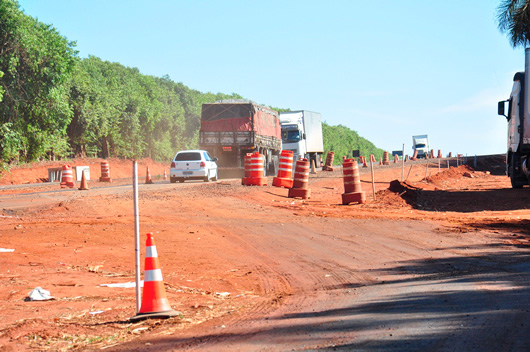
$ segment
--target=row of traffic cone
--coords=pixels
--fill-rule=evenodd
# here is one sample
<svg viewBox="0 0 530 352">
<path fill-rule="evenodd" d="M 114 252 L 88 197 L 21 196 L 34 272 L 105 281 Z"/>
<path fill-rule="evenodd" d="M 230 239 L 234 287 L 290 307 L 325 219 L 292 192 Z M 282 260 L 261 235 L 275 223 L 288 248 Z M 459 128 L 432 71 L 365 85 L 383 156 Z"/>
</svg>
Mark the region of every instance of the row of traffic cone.
<svg viewBox="0 0 530 352">
<path fill-rule="evenodd" d="M 70 165 L 63 165 L 62 170 L 62 175 L 60 184 L 61 188 L 74 188 L 75 184 L 73 176 L 73 171 Z M 79 190 L 89 190 L 88 183 L 84 172 L 86 171 L 82 170 L 82 175 Z M 100 182 L 111 182 L 110 175 L 107 168 L 100 179 Z M 153 184 L 153 182 L 150 174 L 149 167 L 147 167 L 146 174 L 146 179 L 145 184 Z M 164 172 L 164 177 L 163 175 L 164 180 L 167 180 L 167 174 L 165 169 Z"/>
</svg>

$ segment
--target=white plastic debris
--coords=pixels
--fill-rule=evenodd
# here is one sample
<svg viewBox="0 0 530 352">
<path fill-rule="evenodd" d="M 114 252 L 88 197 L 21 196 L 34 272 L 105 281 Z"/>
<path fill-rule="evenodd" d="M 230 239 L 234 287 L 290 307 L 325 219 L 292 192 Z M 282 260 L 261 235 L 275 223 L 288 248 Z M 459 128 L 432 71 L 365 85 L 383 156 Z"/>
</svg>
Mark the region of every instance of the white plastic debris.
<svg viewBox="0 0 530 352">
<path fill-rule="evenodd" d="M 131 288 L 136 287 L 136 283 L 134 282 L 128 282 L 126 283 L 121 283 L 105 284 L 101 284 L 99 285 L 105 287 L 122 288 Z M 143 281 L 140 282 L 140 287 L 143 287 Z"/>
<path fill-rule="evenodd" d="M 14 252 L 15 249 L 12 249 L 0 248 L 0 252 Z"/>
<path fill-rule="evenodd" d="M 222 297 L 228 297 L 230 294 L 230 292 L 216 292 L 215 294 Z"/>
<path fill-rule="evenodd" d="M 36 287 L 36 288 L 32 290 L 29 294 L 29 300 L 32 301 L 37 301 L 50 300 L 54 299 L 54 297 L 50 295 L 50 291 L 48 291 L 40 287 Z"/>
</svg>

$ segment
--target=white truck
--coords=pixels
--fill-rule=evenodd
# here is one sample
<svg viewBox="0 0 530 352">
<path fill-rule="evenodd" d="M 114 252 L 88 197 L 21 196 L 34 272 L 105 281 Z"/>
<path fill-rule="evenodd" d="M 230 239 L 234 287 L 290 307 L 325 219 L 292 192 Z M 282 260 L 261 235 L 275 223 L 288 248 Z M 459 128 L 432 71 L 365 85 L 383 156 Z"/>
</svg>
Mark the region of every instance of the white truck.
<svg viewBox="0 0 530 352">
<path fill-rule="evenodd" d="M 530 88 L 530 81 L 525 73 L 530 72 L 530 47 L 525 50 L 525 71 L 516 73 L 512 81 L 514 81 L 511 94 L 509 99 L 498 103 L 498 114 L 506 117 L 508 124 L 508 131 L 506 161 L 506 171 L 511 181 L 512 188 L 521 188 L 525 185 L 529 184 L 530 175 L 528 161 L 530 157 L 530 102 L 529 98 Z M 508 110 L 505 115 L 505 103 L 508 102 Z"/>
<path fill-rule="evenodd" d="M 429 155 L 429 146 L 428 135 L 415 135 L 417 136 L 412 136 L 412 146 L 413 152 L 417 150 L 417 157 L 420 158 L 427 158 Z"/>
<path fill-rule="evenodd" d="M 304 110 L 299 111 L 281 112 L 280 117 L 282 140 L 282 149 L 292 151 L 294 160 L 301 158 L 307 158 L 310 163 L 314 161 L 316 169 L 321 166 L 321 159 L 323 152 L 323 142 L 321 113 Z"/>
</svg>

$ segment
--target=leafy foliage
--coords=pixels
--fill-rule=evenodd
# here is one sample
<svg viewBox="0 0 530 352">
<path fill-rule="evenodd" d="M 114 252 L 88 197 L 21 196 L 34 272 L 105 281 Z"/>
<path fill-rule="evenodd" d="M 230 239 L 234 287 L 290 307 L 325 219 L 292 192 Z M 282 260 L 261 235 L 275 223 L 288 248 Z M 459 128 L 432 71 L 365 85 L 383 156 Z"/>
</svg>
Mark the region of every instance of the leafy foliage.
<svg viewBox="0 0 530 352">
<path fill-rule="evenodd" d="M 511 44 L 514 48 L 520 45 L 524 47 L 530 43 L 530 0 L 503 0 L 499 6 L 497 18 L 499 30 L 503 33 L 508 32 Z"/>
<path fill-rule="evenodd" d="M 28 161 L 47 155 L 64 155 L 66 144 L 66 130 L 71 118 L 71 110 L 69 106 L 67 84 L 77 60 L 74 43 L 69 42 L 56 31 L 52 26 L 43 24 L 21 12 L 18 7 L 18 3 L 12 0 L 1 0 L 0 5 L 0 61 L 2 100 L 0 107 L 0 130 L 5 131 L 0 137 L 0 158 L 5 161 L 20 159 Z"/>
<path fill-rule="evenodd" d="M 376 147 L 373 143 L 362 137 L 355 131 L 343 125 L 331 126 L 324 122 L 323 125 L 324 155 L 324 159 L 328 151 L 333 151 L 335 154 L 334 164 L 338 164 L 342 163 L 342 156 L 352 157 L 352 150 L 359 150 L 360 155 L 367 157 L 372 154 L 378 159 L 382 157 L 384 151 Z"/>
</svg>

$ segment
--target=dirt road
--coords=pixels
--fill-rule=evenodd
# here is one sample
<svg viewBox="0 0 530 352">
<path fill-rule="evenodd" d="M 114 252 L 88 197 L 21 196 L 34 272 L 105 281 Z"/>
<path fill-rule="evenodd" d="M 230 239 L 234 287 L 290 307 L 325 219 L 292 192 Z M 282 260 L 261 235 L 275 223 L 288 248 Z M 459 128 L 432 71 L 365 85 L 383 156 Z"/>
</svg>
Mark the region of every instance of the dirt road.
<svg viewBox="0 0 530 352">
<path fill-rule="evenodd" d="M 490 174 L 463 166 L 439 173 L 436 163 L 429 168 L 430 178 L 425 182 L 425 163 L 407 164 L 408 181 L 400 184 L 401 168 L 376 167 L 376 201 L 372 200 L 370 174 L 362 169 L 362 186 L 368 195 L 367 204 L 341 206 L 342 181 L 340 170 L 310 175 L 311 200 L 287 199 L 287 190 L 273 187 L 243 187 L 238 180 L 226 180 L 212 184 L 199 183 L 140 185 L 140 233 L 154 232 L 167 294 L 173 308 L 181 313 L 178 317 L 161 321 L 127 322 L 135 313 L 134 288 L 111 288 L 100 284 L 133 282 L 134 278 L 134 254 L 132 192 L 94 185 L 90 191 L 66 191 L 57 196 L 58 189 L 44 189 L 0 190 L 1 247 L 15 249 L 13 253 L 0 253 L 0 317 L 0 347 L 5 350 L 84 350 L 137 351 L 207 350 L 211 351 L 360 350 L 522 350 L 528 347 L 530 329 L 528 198 L 528 189 L 511 190 L 507 177 L 498 174 L 497 159 L 485 166 L 495 171 Z M 56 300 L 34 302 L 24 301 L 31 289 L 39 286 L 51 291 Z M 24 197 L 27 207 L 15 201 Z"/>
</svg>

